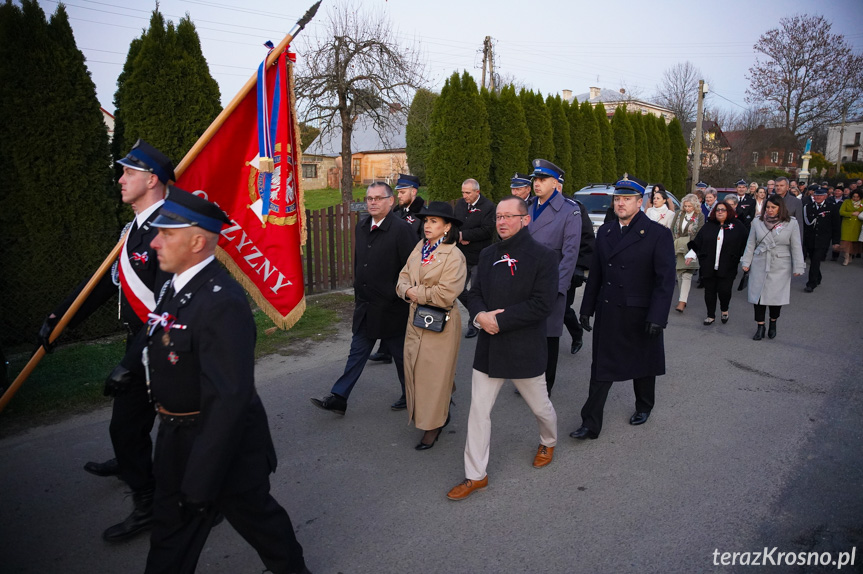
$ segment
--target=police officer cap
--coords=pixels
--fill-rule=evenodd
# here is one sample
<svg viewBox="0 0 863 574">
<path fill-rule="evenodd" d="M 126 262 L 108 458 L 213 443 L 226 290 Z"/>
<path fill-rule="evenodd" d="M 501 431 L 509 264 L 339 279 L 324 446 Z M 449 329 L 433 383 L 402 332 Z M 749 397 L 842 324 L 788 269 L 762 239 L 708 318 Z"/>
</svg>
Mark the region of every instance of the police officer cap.
<svg viewBox="0 0 863 574">
<path fill-rule="evenodd" d="M 455 226 L 459 227 L 463 224 L 462 220 L 455 217 L 453 207 L 447 202 L 434 201 L 420 209 L 422 210 L 415 215 L 418 217 L 423 218 L 429 216 L 439 217 L 444 219 Z"/>
<path fill-rule="evenodd" d="M 517 172 L 511 179 L 511 188 L 517 188 L 529 186 L 531 185 L 530 178 L 531 176 L 523 174 Z"/>
<path fill-rule="evenodd" d="M 814 195 L 826 195 L 828 192 L 827 188 L 815 185 L 813 185 L 814 189 L 813 191 Z"/>
<path fill-rule="evenodd" d="M 171 180 L 175 180 L 174 166 L 170 159 L 157 149 L 142 139 L 138 139 L 126 157 L 115 162 L 127 167 L 140 171 L 144 171 L 154 173 L 163 184 L 167 184 Z"/>
<path fill-rule="evenodd" d="M 625 173 L 623 178 L 615 184 L 615 190 L 613 195 L 618 196 L 642 196 L 644 195 L 647 183 L 646 182 L 628 175 Z"/>
<path fill-rule="evenodd" d="M 564 181 L 564 171 L 553 163 L 543 159 L 534 159 L 532 163 L 534 169 L 531 175 L 532 178 L 541 178 L 552 177 L 556 179 L 562 184 Z"/>
<path fill-rule="evenodd" d="M 745 180 L 741 179 L 738 182 L 737 180 L 736 186 L 747 186 L 748 184 Z"/>
<path fill-rule="evenodd" d="M 221 231 L 223 224 L 231 223 L 228 216 L 216 205 L 199 196 L 174 186 L 169 186 L 167 198 L 159 210 L 159 216 L 152 222 L 153 227 L 166 228 L 182 228 L 196 226 L 217 234 Z"/>
<path fill-rule="evenodd" d="M 696 184 L 696 186 L 694 187 L 701 189 L 705 189 L 709 187 L 707 183 L 700 181 Z"/>
<path fill-rule="evenodd" d="M 400 174 L 395 187 L 396 190 L 413 187 L 418 189 L 421 185 L 418 177 L 412 175 L 404 174 Z"/>
</svg>

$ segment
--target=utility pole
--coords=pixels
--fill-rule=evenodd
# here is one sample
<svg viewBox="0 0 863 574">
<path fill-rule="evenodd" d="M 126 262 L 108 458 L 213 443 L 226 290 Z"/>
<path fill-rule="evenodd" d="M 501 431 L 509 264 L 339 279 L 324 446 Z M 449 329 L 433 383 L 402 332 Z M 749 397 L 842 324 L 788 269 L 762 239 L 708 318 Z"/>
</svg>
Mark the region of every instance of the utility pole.
<svg viewBox="0 0 863 574">
<path fill-rule="evenodd" d="M 482 79 L 481 86 L 493 92 L 495 87 L 494 72 L 494 62 L 492 40 L 490 36 L 486 36 L 483 43 L 483 56 Z M 486 74 L 488 70 L 489 80 L 488 85 L 486 82 Z"/>
<path fill-rule="evenodd" d="M 483 45 L 483 55 L 482 72 L 482 76 L 481 87 L 486 87 L 486 74 L 488 59 L 489 48 L 490 40 L 490 36 L 486 36 Z"/>
<path fill-rule="evenodd" d="M 842 125 L 841 123 L 840 132 L 838 145 L 837 166 L 837 170 L 836 175 L 838 176 L 841 172 L 843 148 L 843 143 L 845 127 L 847 116 L 848 107 L 846 106 L 843 112 Z"/>
<path fill-rule="evenodd" d="M 697 107 L 696 130 L 693 144 L 692 191 L 695 192 L 695 186 L 699 181 L 701 164 L 702 142 L 703 101 L 704 95 L 708 91 L 708 87 L 703 80 L 699 80 Z"/>
</svg>

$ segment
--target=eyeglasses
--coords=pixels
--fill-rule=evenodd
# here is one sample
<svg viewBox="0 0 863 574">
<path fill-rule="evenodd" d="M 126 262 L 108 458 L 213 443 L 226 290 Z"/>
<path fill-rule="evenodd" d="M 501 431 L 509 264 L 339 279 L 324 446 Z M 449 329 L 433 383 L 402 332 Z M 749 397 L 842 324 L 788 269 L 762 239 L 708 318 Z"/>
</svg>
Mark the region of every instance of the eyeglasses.
<svg viewBox="0 0 863 574">
<path fill-rule="evenodd" d="M 505 220 L 508 222 L 512 220 L 514 218 L 519 218 L 526 217 L 526 214 L 522 215 L 516 214 L 517 215 L 504 214 L 502 215 L 496 215 L 495 219 L 497 220 L 495 221 L 501 221 Z"/>
<path fill-rule="evenodd" d="M 366 196 L 364 200 L 368 203 L 373 203 L 380 202 L 385 200 L 390 199 L 390 196 Z"/>
<path fill-rule="evenodd" d="M 719 213 L 721 212 L 724 213 L 728 211 L 724 208 L 718 208 L 714 210 L 716 211 L 714 212 Z"/>
</svg>

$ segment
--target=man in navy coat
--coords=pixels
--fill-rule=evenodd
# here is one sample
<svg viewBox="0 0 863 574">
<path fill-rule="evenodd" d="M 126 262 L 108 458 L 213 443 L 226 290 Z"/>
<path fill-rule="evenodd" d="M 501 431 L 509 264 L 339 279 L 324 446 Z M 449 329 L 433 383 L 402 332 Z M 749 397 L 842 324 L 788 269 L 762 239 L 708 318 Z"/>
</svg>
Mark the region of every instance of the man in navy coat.
<svg viewBox="0 0 863 574">
<path fill-rule="evenodd" d="M 671 233 L 663 226 L 650 220 L 641 210 L 644 183 L 633 178 L 625 178 L 616 184 L 613 202 L 618 220 L 604 224 L 597 233 L 594 254 L 580 312 L 580 319 L 585 330 L 590 330 L 590 316 L 596 315 L 589 396 L 581 411 L 582 426 L 569 435 L 576 439 L 597 438 L 601 430 L 604 406 L 612 382 L 632 379 L 636 398 L 636 411 L 629 423 L 637 426 L 646 422 L 654 405 L 655 377 L 665 373 L 663 330 L 667 323 L 675 282 L 675 258 Z"/>
</svg>

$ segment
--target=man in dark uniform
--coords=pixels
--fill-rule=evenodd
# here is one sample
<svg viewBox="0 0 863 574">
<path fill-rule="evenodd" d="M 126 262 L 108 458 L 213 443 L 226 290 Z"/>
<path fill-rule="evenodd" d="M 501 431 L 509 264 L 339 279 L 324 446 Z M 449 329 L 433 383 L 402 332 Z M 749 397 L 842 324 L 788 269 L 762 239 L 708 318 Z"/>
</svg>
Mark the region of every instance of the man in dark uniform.
<svg viewBox="0 0 863 574">
<path fill-rule="evenodd" d="M 150 244 L 158 231 L 151 225 L 164 200 L 167 182 L 174 179 L 174 167 L 170 160 L 156 148 L 139 139 L 127 156 L 117 162 L 123 166 L 123 174 L 120 180 L 122 201 L 135 209 L 135 219 L 123 230 L 128 232 L 122 252 L 110 275 L 106 274 L 80 308 L 68 326 L 73 327 L 82 322 L 119 291 L 121 317 L 128 331 L 127 350 L 155 307 L 155 291 L 166 280 L 166 274 L 160 271 L 155 252 Z M 102 535 L 105 540 L 114 542 L 126 539 L 150 527 L 152 512 L 153 485 L 151 432 L 155 415 L 148 398 L 144 379 L 138 374 L 128 372 L 124 367 L 117 367 L 106 381 L 105 394 L 114 396 L 112 416 L 109 428 L 115 458 L 102 463 L 88 462 L 83 469 L 98 476 L 118 476 L 132 488 L 134 510 L 124 521 L 107 529 Z M 48 339 L 55 325 L 86 284 L 86 280 L 46 319 L 40 331 L 39 341 L 48 349 Z"/>
<path fill-rule="evenodd" d="M 516 196 L 508 196 L 497 205 L 497 230 L 501 241 L 485 249 L 480 255 L 472 286 L 467 295 L 467 306 L 473 324 L 481 330 L 477 341 L 472 374 L 471 401 L 464 457 L 465 479 L 449 491 L 447 498 L 459 501 L 488 486 L 487 470 L 491 435 L 491 412 L 500 389 L 507 378 L 511 379 L 536 417 L 540 432 L 540 443 L 532 465 L 537 469 L 551 464 L 557 439 L 557 415 L 548 397 L 543 372 L 546 365 L 546 346 L 538 343 L 546 335 L 546 320 L 552 309 L 556 298 L 558 278 L 556 253 L 536 242 L 525 228 L 531 219 L 525 202 Z"/>
<path fill-rule="evenodd" d="M 458 298 L 461 303 L 466 306 L 466 294 L 472 284 L 471 279 L 477 265 L 480 252 L 486 247 L 492 244 L 495 232 L 495 204 L 480 193 L 480 186 L 476 179 L 466 179 L 462 185 L 462 198 L 456 201 L 454 212 L 455 217 L 464 222 L 459 233 L 459 240 L 457 245 L 465 257 L 467 268 L 467 273 L 464 292 Z M 470 323 L 465 338 L 475 337 L 479 331 Z"/>
<path fill-rule="evenodd" d="M 276 469 L 276 456 L 264 408 L 255 388 L 254 376 L 256 329 L 246 294 L 214 258 L 221 228 L 230 220 L 215 204 L 173 186 L 153 225 L 160 230 L 152 242 L 162 270 L 174 275 L 162 286 L 156 310 L 145 333 L 146 347 L 142 357 L 153 402 L 160 419 L 155 455 L 156 486 L 153 528 L 145 573 L 152 574 L 165 572 L 192 573 L 212 527 L 220 513 L 255 549 L 271 573 L 308 572 L 288 514 L 271 495 L 269 476 Z"/>
<path fill-rule="evenodd" d="M 612 382 L 632 379 L 636 398 L 636 410 L 629 423 L 637 426 L 646 422 L 654 405 L 655 377 L 665 373 L 665 361 L 662 331 L 666 325 L 675 283 L 675 260 L 672 237 L 666 228 L 650 220 L 641 210 L 644 183 L 631 177 L 617 182 L 613 199 L 618 221 L 604 224 L 597 233 L 594 254 L 580 312 L 583 328 L 590 330 L 590 316 L 596 315 L 589 395 L 581 411 L 582 426 L 569 435 L 576 439 L 597 438 L 601 432 L 604 406 Z"/>
<path fill-rule="evenodd" d="M 355 306 L 352 327 L 353 334 L 349 355 L 343 374 L 333 385 L 331 393 L 320 399 L 311 398 L 312 405 L 344 416 L 350 393 L 362 373 L 377 340 L 392 354 L 401 388 L 401 397 L 390 406 L 394 410 L 402 410 L 407 408 L 404 390 L 403 347 L 409 308 L 408 302 L 398 296 L 395 287 L 400 272 L 418 240 L 410 225 L 391 212 L 393 192 L 389 185 L 382 182 L 374 182 L 366 190 L 366 202 L 369 216 L 360 220 L 355 230 L 354 275 Z"/>
<path fill-rule="evenodd" d="M 535 197 L 529 202 L 530 222 L 528 229 L 533 239 L 554 251 L 557 255 L 558 293 L 554 308 L 547 321 L 547 364 L 545 372 L 547 390 L 550 395 L 555 382 L 559 350 L 559 339 L 562 334 L 567 297 L 578 258 L 582 229 L 582 215 L 578 205 L 571 199 L 562 195 L 564 172 L 558 167 L 545 159 L 534 159 L 533 164 L 534 170 L 532 174 Z"/>
<path fill-rule="evenodd" d="M 531 190 L 532 186 L 530 176 L 516 172 L 511 179 L 511 194 L 516 196 L 525 201 L 528 201 L 531 196 Z"/>
<path fill-rule="evenodd" d="M 810 293 L 821 283 L 822 277 L 820 270 L 821 262 L 826 259 L 827 252 L 830 248 L 837 249 L 840 243 L 840 227 L 836 225 L 833 210 L 826 202 L 827 194 L 827 189 L 817 185 L 813 191 L 813 199 L 803 204 L 804 229 L 803 242 L 804 256 L 808 256 L 810 261 L 808 281 L 804 289 L 805 292 Z"/>
<path fill-rule="evenodd" d="M 586 282 L 586 272 L 589 270 L 593 252 L 595 238 L 593 230 L 592 222 L 584 205 L 573 197 L 581 212 L 582 222 L 578 257 L 569 290 L 567 292 L 564 324 L 571 337 L 571 354 L 575 354 L 583 347 L 583 329 L 575 311 L 572 307 L 577 289 Z"/>
<path fill-rule="evenodd" d="M 736 193 L 739 207 L 744 206 L 754 206 L 755 200 L 753 196 L 747 193 L 747 182 L 741 178 L 736 184 Z"/>
</svg>

